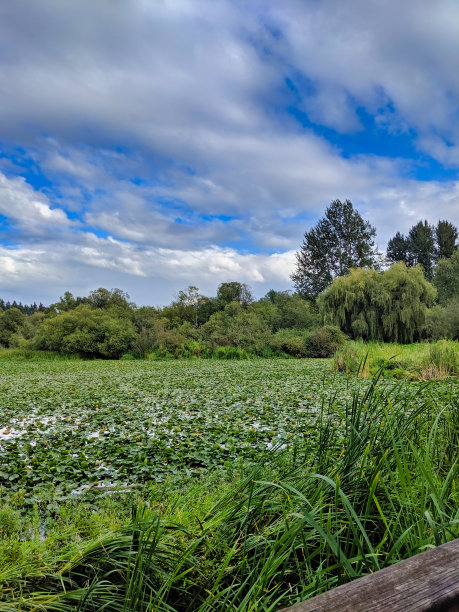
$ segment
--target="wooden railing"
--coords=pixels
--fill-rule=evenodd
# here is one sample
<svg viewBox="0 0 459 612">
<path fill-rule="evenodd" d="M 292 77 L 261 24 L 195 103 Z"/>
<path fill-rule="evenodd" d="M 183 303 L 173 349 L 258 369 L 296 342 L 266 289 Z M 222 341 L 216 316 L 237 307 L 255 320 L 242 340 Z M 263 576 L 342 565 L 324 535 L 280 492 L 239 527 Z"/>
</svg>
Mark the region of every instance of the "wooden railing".
<svg viewBox="0 0 459 612">
<path fill-rule="evenodd" d="M 459 538 L 438 547 L 419 554 L 369 575 L 363 577 L 285 609 L 281 612 L 426 612 L 459 612 Z"/>
</svg>

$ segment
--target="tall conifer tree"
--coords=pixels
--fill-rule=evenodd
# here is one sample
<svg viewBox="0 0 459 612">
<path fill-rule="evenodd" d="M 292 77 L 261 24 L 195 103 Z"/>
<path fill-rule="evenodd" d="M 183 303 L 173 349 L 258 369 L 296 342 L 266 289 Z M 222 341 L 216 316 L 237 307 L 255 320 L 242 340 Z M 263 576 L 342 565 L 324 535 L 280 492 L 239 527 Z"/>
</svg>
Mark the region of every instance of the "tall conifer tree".
<svg viewBox="0 0 459 612">
<path fill-rule="evenodd" d="M 333 278 L 347 274 L 352 267 L 377 267 L 377 257 L 374 247 L 375 228 L 362 218 L 349 200 L 342 201 L 334 200 L 326 210 L 325 215 L 311 230 L 305 233 L 302 245 L 296 256 L 297 262 L 295 271 L 291 276 L 296 290 L 306 297 L 315 298 L 332 283 Z"/>
</svg>

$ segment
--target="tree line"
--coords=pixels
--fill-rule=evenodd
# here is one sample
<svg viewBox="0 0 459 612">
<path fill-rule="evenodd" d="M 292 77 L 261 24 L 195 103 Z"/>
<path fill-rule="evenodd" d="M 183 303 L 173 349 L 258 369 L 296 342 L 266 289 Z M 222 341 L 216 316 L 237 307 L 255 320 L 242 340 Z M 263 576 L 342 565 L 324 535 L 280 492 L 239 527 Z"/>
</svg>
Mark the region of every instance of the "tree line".
<svg viewBox="0 0 459 612">
<path fill-rule="evenodd" d="M 435 228 L 421 221 L 412 228 L 406 237 L 398 232 L 389 243 L 385 259 L 374 247 L 375 229 L 361 217 L 350 201 L 334 200 L 315 227 L 305 233 L 292 277 L 296 292 L 270 290 L 262 299 L 255 300 L 249 287 L 238 281 L 220 283 L 215 296 L 204 296 L 195 285 L 181 290 L 172 303 L 164 307 L 138 306 L 120 289 L 99 288 L 84 296 L 75 296 L 68 291 L 56 302 L 47 307 L 0 301 L 0 347 L 9 348 L 44 350 L 90 358 L 193 357 L 243 358 L 252 355 L 266 356 L 329 357 L 346 338 L 406 343 L 426 339 L 448 338 L 459 339 L 459 251 L 457 247 L 457 229 L 449 221 L 440 221 Z"/>
<path fill-rule="evenodd" d="M 350 201 L 334 200 L 326 210 L 325 215 L 313 228 L 305 233 L 302 245 L 296 256 L 296 268 L 291 277 L 297 292 L 305 298 L 317 302 L 324 321 L 336 325 L 350 337 L 368 340 L 411 342 L 424 338 L 459 338 L 459 253 L 457 244 L 458 230 L 450 221 L 441 220 L 435 227 L 422 220 L 412 226 L 407 236 L 398 232 L 390 239 L 385 256 L 376 250 L 374 242 L 376 231 L 368 221 L 364 221 Z"/>
</svg>

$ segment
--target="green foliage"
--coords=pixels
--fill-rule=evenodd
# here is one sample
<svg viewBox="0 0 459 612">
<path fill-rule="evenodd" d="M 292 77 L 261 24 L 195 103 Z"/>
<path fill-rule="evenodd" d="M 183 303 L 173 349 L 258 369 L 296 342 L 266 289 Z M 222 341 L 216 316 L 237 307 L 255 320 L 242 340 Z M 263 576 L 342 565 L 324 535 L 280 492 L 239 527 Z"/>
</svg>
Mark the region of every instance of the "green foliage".
<svg viewBox="0 0 459 612">
<path fill-rule="evenodd" d="M 349 374 L 355 373 L 362 377 L 381 375 L 394 378 L 407 378 L 411 380 L 423 380 L 440 379 L 447 376 L 459 374 L 459 343 L 442 340 L 432 344 L 427 343 L 406 345 L 354 342 L 348 342 L 335 354 L 333 367 L 335 371 L 345 372 Z"/>
<path fill-rule="evenodd" d="M 243 349 L 239 347 L 229 346 L 219 346 L 215 349 L 213 354 L 215 358 L 219 359 L 230 360 L 245 360 L 250 358 L 249 354 Z"/>
<path fill-rule="evenodd" d="M 410 248 L 410 239 L 399 232 L 398 231 L 393 238 L 389 240 L 387 250 L 387 256 L 388 260 L 394 263 L 401 261 L 405 262 L 408 265 L 412 265 L 411 259 Z"/>
<path fill-rule="evenodd" d="M 27 348 L 13 348 L 9 349 L 0 350 L 0 361 L 58 361 L 79 360 L 79 355 L 63 355 L 57 352 L 42 350 L 35 350 Z"/>
<path fill-rule="evenodd" d="M 306 357 L 307 352 L 305 339 L 306 335 L 299 335 L 295 329 L 279 329 L 272 337 L 270 341 L 270 346 L 274 353 L 278 355 L 289 355 L 297 358 Z"/>
<path fill-rule="evenodd" d="M 121 318 L 110 310 L 97 310 L 85 305 L 81 305 L 74 309 L 44 320 L 37 332 L 34 342 L 35 348 L 72 354 L 73 353 L 86 357 L 118 358 L 129 349 L 136 336 L 134 325 L 129 319 Z"/>
<path fill-rule="evenodd" d="M 458 236 L 457 228 L 451 223 L 445 220 L 440 220 L 437 225 L 435 231 L 437 246 L 437 257 L 440 259 L 451 257 L 457 248 L 456 243 Z"/>
<path fill-rule="evenodd" d="M 459 299 L 459 250 L 456 250 L 449 259 L 442 259 L 439 261 L 436 269 L 433 283 L 437 289 L 438 295 L 438 300 L 441 305 L 445 306 L 450 299 Z"/>
<path fill-rule="evenodd" d="M 325 322 L 339 326 L 349 337 L 390 342 L 408 343 L 419 337 L 425 321 L 427 310 L 435 298 L 435 288 L 425 280 L 421 267 L 408 268 L 403 262 L 399 262 L 383 273 L 377 273 L 373 270 L 353 269 L 348 276 L 336 278 L 333 283 L 321 297 L 319 301 Z"/>
<path fill-rule="evenodd" d="M 223 308 L 232 302 L 236 302 L 242 305 L 248 305 L 254 300 L 249 287 L 245 283 L 241 283 L 236 281 L 226 282 L 220 284 L 217 290 L 217 300 Z"/>
<path fill-rule="evenodd" d="M 315 298 L 330 285 L 334 277 L 347 274 L 352 267 L 373 267 L 377 265 L 374 243 L 375 230 L 368 221 L 364 221 L 348 199 L 344 202 L 335 199 L 326 210 L 324 218 L 320 220 L 314 228 L 304 234 L 304 239 L 300 250 L 296 255 L 297 260 L 296 269 L 291 278 L 297 291 L 304 296 Z"/>
<path fill-rule="evenodd" d="M 422 264 L 425 276 L 428 280 L 432 280 L 433 276 L 433 270 L 435 259 L 435 251 L 434 228 L 425 220 L 424 222 L 420 221 L 416 225 L 411 228 L 409 234 L 410 252 L 412 260 L 412 265 Z"/>
<path fill-rule="evenodd" d="M 261 354 L 265 346 L 267 346 L 270 333 L 268 325 L 258 314 L 255 310 L 246 308 L 235 302 L 230 302 L 223 310 L 212 315 L 209 320 L 202 328 L 203 337 L 213 349 L 219 346 L 234 346 L 256 354 Z"/>
<path fill-rule="evenodd" d="M 183 412 L 192 411 L 194 426 L 185 432 L 170 429 L 165 435 L 179 440 L 182 448 L 193 435 L 193 449 L 179 465 L 180 475 L 157 484 L 168 463 L 136 463 L 136 483 L 147 474 L 156 481 L 139 490 L 96 497 L 92 491 L 83 499 L 58 499 L 48 490 L 32 507 L 23 493 L 10 494 L 11 506 L 0 505 L 0 600 L 5 610 L 54 610 L 58 612 L 108 610 L 151 612 L 158 610 L 270 610 L 281 609 L 459 536 L 457 477 L 458 404 L 455 382 L 424 384 L 353 380 L 298 362 L 216 362 L 180 364 L 180 375 L 168 364 L 116 363 L 79 363 L 85 375 L 95 366 L 101 375 L 93 390 L 116 383 L 108 372 L 130 372 L 124 383 L 146 384 L 136 368 L 158 367 L 158 392 L 163 391 L 162 417 L 166 401 L 184 402 Z M 197 462 L 203 456 L 201 438 L 214 434 L 216 442 L 208 458 L 227 445 L 227 426 L 242 429 L 241 443 L 223 471 L 211 470 L 194 482 L 184 475 L 192 455 Z M 283 433 L 277 440 L 286 444 L 285 450 L 266 453 L 257 448 L 252 466 L 245 466 L 236 459 L 246 438 L 267 440 L 265 427 Z M 203 372 L 202 367 L 213 373 L 200 398 L 192 394 L 186 374 Z M 127 387 L 119 396 L 120 423 L 126 424 Z M 214 398 L 223 376 L 222 399 L 229 394 L 233 404 L 227 409 Z M 53 387 L 64 370 L 47 371 L 42 378 Z M 149 398 L 139 393 L 130 399 L 132 409 L 143 401 L 150 412 Z M 148 438 L 133 442 L 133 459 L 143 452 Z M 57 443 L 43 456 L 50 470 L 49 456 L 62 450 Z M 107 440 L 89 441 L 82 449 L 108 444 Z M 200 417 L 203 402 L 207 404 L 206 423 Z M 118 453 L 127 451 L 120 439 L 116 441 Z M 66 468 L 65 455 L 56 463 Z"/>
<path fill-rule="evenodd" d="M 437 340 L 442 338 L 454 340 L 459 340 L 459 298 L 453 298 L 444 306 L 437 305 L 428 311 L 426 317 L 426 321 L 423 330 L 423 336 L 428 339 Z"/>
<path fill-rule="evenodd" d="M 12 339 L 22 326 L 26 318 L 20 310 L 16 308 L 10 308 L 4 312 L 0 312 L 0 346 L 9 347 Z"/>
<path fill-rule="evenodd" d="M 410 229 L 408 236 L 406 237 L 399 232 L 388 242 L 387 255 L 388 261 L 395 262 L 403 261 L 407 266 L 422 265 L 427 279 L 432 280 L 434 273 L 434 267 L 438 260 L 451 257 L 456 249 L 456 242 L 458 234 L 457 229 L 452 223 L 444 220 L 439 221 L 435 228 L 426 221 L 420 221 Z"/>
<path fill-rule="evenodd" d="M 254 305 L 255 309 L 264 313 L 262 315 L 265 320 L 269 321 L 273 331 L 292 328 L 299 330 L 307 330 L 320 326 L 320 318 L 317 311 L 313 306 L 310 301 L 304 299 L 298 294 L 290 295 L 289 292 L 279 292 L 271 291 L 258 303 Z"/>
<path fill-rule="evenodd" d="M 306 354 L 308 357 L 325 358 L 332 357 L 338 348 L 344 344 L 347 336 L 337 327 L 332 325 L 326 325 L 318 329 L 309 333 L 306 339 Z"/>
<path fill-rule="evenodd" d="M 459 374 L 459 352 L 456 345 L 443 341 L 441 341 L 431 345 L 428 358 L 426 361 L 424 370 L 432 365 L 434 366 L 440 376 L 443 375 L 448 375 Z M 439 378 L 438 374 L 435 378 Z"/>
</svg>

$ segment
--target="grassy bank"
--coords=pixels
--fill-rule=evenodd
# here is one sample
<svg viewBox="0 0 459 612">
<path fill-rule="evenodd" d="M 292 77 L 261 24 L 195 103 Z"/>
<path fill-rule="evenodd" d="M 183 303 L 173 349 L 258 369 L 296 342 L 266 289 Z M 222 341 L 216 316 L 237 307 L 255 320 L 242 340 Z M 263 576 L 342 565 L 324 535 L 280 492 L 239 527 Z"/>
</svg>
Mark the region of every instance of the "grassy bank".
<svg viewBox="0 0 459 612">
<path fill-rule="evenodd" d="M 334 370 L 357 374 L 362 377 L 373 376 L 381 372 L 383 376 L 397 378 L 408 378 L 412 380 L 423 380 L 440 379 L 450 376 L 457 376 L 459 372 L 459 342 L 453 341 L 441 340 L 434 343 L 423 343 L 404 345 L 385 343 L 367 343 L 350 341 L 337 351 L 334 358 Z"/>
<path fill-rule="evenodd" d="M 62 497 L 62 492 L 40 498 L 4 485 L 0 522 L 3 537 L 0 546 L 0 609 L 7 610 L 201 610 L 276 610 L 459 536 L 458 470 L 459 402 L 457 381 L 418 383 L 355 380 L 351 387 L 345 376 L 328 374 L 329 361 L 300 371 L 300 361 L 225 364 L 216 371 L 214 364 L 182 364 L 178 373 L 171 364 L 143 364 L 141 368 L 156 367 L 169 397 L 188 399 L 188 409 L 202 416 L 204 397 L 216 414 L 194 422 L 200 438 L 225 429 L 223 415 L 244 408 L 246 416 L 269 419 L 272 428 L 285 427 L 289 405 L 297 422 L 301 396 L 311 407 L 304 422 L 276 440 L 286 448 L 260 452 L 248 460 L 244 452 L 229 463 L 195 472 L 193 478 L 182 469 L 159 484 L 142 476 L 140 488 L 111 490 L 88 489 L 85 494 Z M 70 370 L 87 376 L 89 366 L 97 366 L 100 378 L 91 385 L 109 384 L 110 364 L 74 364 Z M 230 406 L 225 409 L 213 401 L 211 388 L 203 389 L 206 380 L 226 393 Z M 46 375 L 48 393 L 55 398 L 50 373 L 62 378 L 64 364 L 52 365 Z M 193 396 L 183 380 L 185 369 L 193 377 L 192 386 L 201 390 Z M 138 363 L 115 364 L 132 378 Z M 69 396 L 78 392 L 72 377 L 64 392 Z M 121 413 L 126 418 L 121 394 L 117 395 Z M 275 425 L 277 412 L 283 405 L 284 414 Z M 231 431 L 242 417 L 240 412 L 232 422 Z M 207 418 L 211 424 L 206 434 L 202 427 Z M 189 465 L 186 453 L 181 467 Z M 232 386 L 237 378 L 243 387 Z"/>
</svg>

